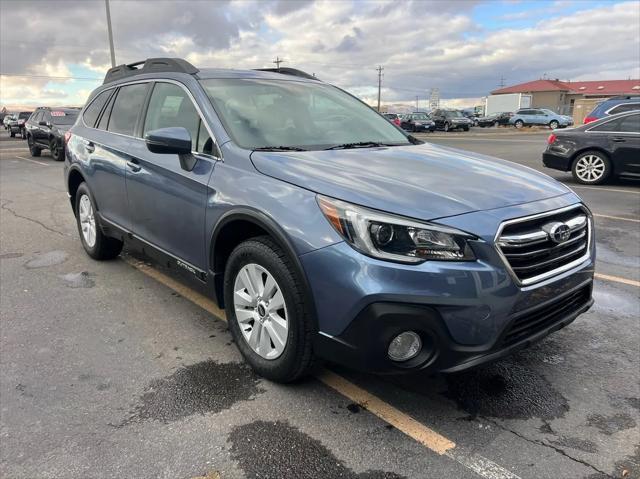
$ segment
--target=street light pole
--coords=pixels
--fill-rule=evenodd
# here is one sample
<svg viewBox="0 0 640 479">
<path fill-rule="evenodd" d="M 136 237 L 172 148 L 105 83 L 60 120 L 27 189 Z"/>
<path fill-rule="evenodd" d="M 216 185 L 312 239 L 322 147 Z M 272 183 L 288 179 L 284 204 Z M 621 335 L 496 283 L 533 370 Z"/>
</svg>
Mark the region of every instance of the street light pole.
<svg viewBox="0 0 640 479">
<path fill-rule="evenodd" d="M 108 31 L 108 35 L 110 48 L 111 64 L 114 68 L 116 64 L 115 59 L 115 55 L 113 37 L 110 11 L 109 0 L 105 0 L 106 14 L 107 23 Z"/>
</svg>

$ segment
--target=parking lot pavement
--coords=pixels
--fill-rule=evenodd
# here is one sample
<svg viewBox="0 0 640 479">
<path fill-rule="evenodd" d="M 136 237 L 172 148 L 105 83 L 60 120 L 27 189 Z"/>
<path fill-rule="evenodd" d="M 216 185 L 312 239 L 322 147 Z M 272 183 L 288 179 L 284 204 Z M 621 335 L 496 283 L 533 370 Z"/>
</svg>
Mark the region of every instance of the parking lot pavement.
<svg viewBox="0 0 640 479">
<path fill-rule="evenodd" d="M 337 477 L 356 478 L 571 478 L 640 477 L 640 324 L 640 289 L 637 282 L 640 236 L 640 216 L 638 188 L 625 182 L 600 189 L 577 190 L 597 215 L 598 261 L 594 308 L 568 327 L 527 350 L 483 369 L 449 376 L 376 377 L 329 366 L 323 374 L 292 386 L 277 385 L 254 376 L 242 363 L 224 322 L 196 284 L 157 265 L 142 263 L 134 250 L 111 262 L 94 262 L 82 251 L 62 181 L 62 166 L 46 154 L 33 160 L 20 140 L 6 140 L 0 131 L 0 461 L 0 476 L 14 478 L 147 477 L 188 478 L 199 476 L 293 478 Z M 517 142 L 491 141 L 491 134 L 475 140 L 459 135 L 429 141 L 502 157 L 535 167 L 546 135 L 509 136 Z"/>
</svg>

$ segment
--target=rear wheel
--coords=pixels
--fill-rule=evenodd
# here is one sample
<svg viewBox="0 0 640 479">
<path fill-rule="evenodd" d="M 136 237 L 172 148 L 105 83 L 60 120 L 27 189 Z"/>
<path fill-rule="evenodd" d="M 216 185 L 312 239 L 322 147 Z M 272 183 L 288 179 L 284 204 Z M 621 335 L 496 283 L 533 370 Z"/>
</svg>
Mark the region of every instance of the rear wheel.
<svg viewBox="0 0 640 479">
<path fill-rule="evenodd" d="M 15 137 L 15 132 L 11 131 L 10 132 L 10 137 L 13 138 Z"/>
<path fill-rule="evenodd" d="M 39 157 L 41 154 L 41 149 L 35 145 L 33 138 L 30 134 L 27 137 L 27 141 L 30 153 L 32 157 Z"/>
<path fill-rule="evenodd" d="M 559 122 L 556 120 L 552 120 L 549 124 L 548 126 L 552 129 L 557 129 L 559 126 Z"/>
<path fill-rule="evenodd" d="M 445 122 L 443 128 L 444 131 L 446 132 L 450 131 L 450 126 L 448 122 Z"/>
<path fill-rule="evenodd" d="M 123 242 L 117 239 L 106 236 L 101 230 L 96 213 L 95 202 L 87 185 L 83 182 L 79 186 L 76 193 L 76 208 L 75 209 L 78 229 L 83 246 L 88 255 L 97 260 L 102 260 L 113 259 L 119 255 L 123 247 Z"/>
<path fill-rule="evenodd" d="M 301 281 L 288 257 L 282 249 L 267 236 L 260 236 L 244 242 L 237 246 L 230 255 L 225 271 L 224 288 L 226 311 L 229 327 L 239 350 L 249 365 L 260 375 L 271 380 L 284 383 L 293 381 L 309 373 L 313 364 L 312 339 L 313 328 Z"/>
<path fill-rule="evenodd" d="M 598 151 L 588 151 L 578 156 L 574 161 L 572 165 L 572 173 L 576 181 L 583 184 L 601 184 L 605 182 L 611 174 L 612 170 L 610 161 L 606 155 Z"/>
<path fill-rule="evenodd" d="M 463 127 L 464 132 L 465 131 L 469 131 L 470 127 L 468 126 L 464 126 L 466 127 Z"/>
<path fill-rule="evenodd" d="M 515 123 L 515 127 L 519 129 L 523 128 L 524 124 L 525 123 L 521 120 L 517 120 Z"/>
<path fill-rule="evenodd" d="M 52 158 L 56 161 L 63 161 L 64 159 L 64 148 L 60 146 L 58 142 L 54 139 L 53 138 L 50 142 L 50 151 Z"/>
</svg>

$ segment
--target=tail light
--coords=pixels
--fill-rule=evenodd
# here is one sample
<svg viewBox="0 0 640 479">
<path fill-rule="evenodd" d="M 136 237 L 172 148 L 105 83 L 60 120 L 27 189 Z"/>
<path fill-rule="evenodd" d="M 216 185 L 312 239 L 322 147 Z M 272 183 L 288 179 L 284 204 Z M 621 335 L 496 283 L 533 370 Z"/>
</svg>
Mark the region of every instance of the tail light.
<svg viewBox="0 0 640 479">
<path fill-rule="evenodd" d="M 588 124 L 589 123 L 597 120 L 599 118 L 593 117 L 588 116 L 584 118 L 584 124 Z"/>
<path fill-rule="evenodd" d="M 72 135 L 70 131 L 66 131 L 64 135 L 64 141 L 65 145 L 67 145 Z"/>
<path fill-rule="evenodd" d="M 397 126 L 400 126 L 401 124 L 401 122 L 399 118 L 395 118 L 394 120 L 394 124 Z"/>
<path fill-rule="evenodd" d="M 557 137 L 555 134 L 550 134 L 547 140 L 547 143 L 550 145 L 554 143 L 556 141 Z"/>
</svg>

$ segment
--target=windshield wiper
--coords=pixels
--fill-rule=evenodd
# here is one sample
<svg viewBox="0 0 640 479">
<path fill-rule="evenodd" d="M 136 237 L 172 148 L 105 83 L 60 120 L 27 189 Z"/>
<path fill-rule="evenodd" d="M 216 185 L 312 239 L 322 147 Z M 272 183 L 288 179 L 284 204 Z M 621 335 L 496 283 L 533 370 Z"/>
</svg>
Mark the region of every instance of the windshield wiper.
<svg viewBox="0 0 640 479">
<path fill-rule="evenodd" d="M 309 151 L 305 149 L 300 147 L 292 146 L 270 146 L 268 147 L 264 147 L 254 148 L 254 151 Z"/>
<path fill-rule="evenodd" d="M 377 147 L 386 146 L 399 146 L 402 144 L 387 144 L 378 142 L 370 141 L 364 141 L 366 142 L 361 142 L 347 143 L 335 145 L 325 149 L 327 150 L 348 149 L 359 148 Z"/>
</svg>

